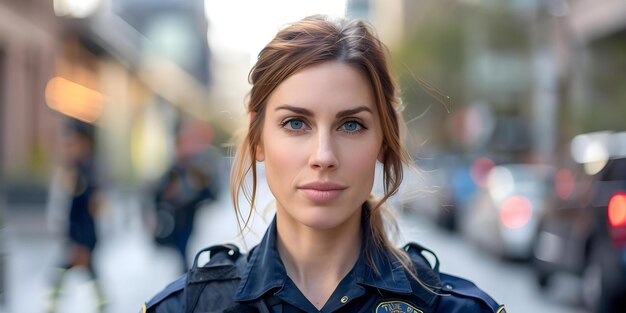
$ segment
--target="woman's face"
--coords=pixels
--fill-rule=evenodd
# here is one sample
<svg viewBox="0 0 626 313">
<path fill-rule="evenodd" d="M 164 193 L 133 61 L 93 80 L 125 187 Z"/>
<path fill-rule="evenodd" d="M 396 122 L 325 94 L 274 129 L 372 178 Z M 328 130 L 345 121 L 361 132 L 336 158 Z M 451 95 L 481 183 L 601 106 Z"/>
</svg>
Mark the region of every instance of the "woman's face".
<svg viewBox="0 0 626 313">
<path fill-rule="evenodd" d="M 373 94 L 368 80 L 362 72 L 348 65 L 337 62 L 327 62 L 303 69 L 282 82 L 271 95 L 267 104 L 261 140 L 257 148 L 256 160 L 265 162 L 266 178 L 272 192 L 277 201 L 277 211 L 282 219 L 317 229 L 331 229 L 340 226 L 350 220 L 359 219 L 361 207 L 370 195 L 374 178 L 376 160 L 382 153 L 382 132 Z"/>
</svg>

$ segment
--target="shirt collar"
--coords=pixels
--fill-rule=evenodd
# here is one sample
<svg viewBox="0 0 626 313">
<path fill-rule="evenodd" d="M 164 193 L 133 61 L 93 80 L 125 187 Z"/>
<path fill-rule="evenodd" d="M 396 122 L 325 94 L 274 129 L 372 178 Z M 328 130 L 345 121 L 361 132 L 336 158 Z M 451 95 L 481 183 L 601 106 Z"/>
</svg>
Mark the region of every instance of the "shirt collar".
<svg viewBox="0 0 626 313">
<path fill-rule="evenodd" d="M 434 305 L 440 285 L 439 276 L 426 262 L 419 262 L 422 260 L 412 260 L 413 265 L 417 276 L 420 279 L 421 283 L 412 278 L 402 265 L 389 251 L 377 249 L 372 256 L 377 267 L 379 275 L 371 267 L 364 252 L 362 252 L 360 257 L 355 266 L 353 271 L 356 283 L 395 294 L 413 294 L 430 306 Z"/>
<path fill-rule="evenodd" d="M 261 242 L 250 253 L 247 267 L 235 295 L 235 301 L 249 301 L 257 299 L 273 288 L 281 287 L 284 285 L 287 275 L 283 264 L 278 252 L 277 245 L 276 217 L 274 217 L 265 234 Z"/>
<path fill-rule="evenodd" d="M 412 288 L 404 269 L 399 261 L 393 259 L 384 251 L 378 249 L 373 252 L 372 258 L 377 266 L 376 271 L 368 264 L 366 255 L 363 249 L 353 270 L 355 277 L 355 282 L 360 284 L 395 293 L 408 294 L 412 293 Z"/>
<path fill-rule="evenodd" d="M 257 299 L 274 288 L 282 288 L 285 284 L 287 277 L 286 271 L 278 252 L 277 245 L 276 216 L 274 217 L 261 242 L 251 251 L 247 267 L 235 295 L 235 301 L 251 301 Z M 433 303 L 436 294 L 407 277 L 407 273 L 401 263 L 391 256 L 388 252 L 377 249 L 372 256 L 377 267 L 379 275 L 369 265 L 363 249 L 352 271 L 356 283 L 394 293 L 405 294 L 415 294 L 425 302 L 429 304 Z M 418 275 L 421 279 L 425 268 L 417 268 Z"/>
</svg>

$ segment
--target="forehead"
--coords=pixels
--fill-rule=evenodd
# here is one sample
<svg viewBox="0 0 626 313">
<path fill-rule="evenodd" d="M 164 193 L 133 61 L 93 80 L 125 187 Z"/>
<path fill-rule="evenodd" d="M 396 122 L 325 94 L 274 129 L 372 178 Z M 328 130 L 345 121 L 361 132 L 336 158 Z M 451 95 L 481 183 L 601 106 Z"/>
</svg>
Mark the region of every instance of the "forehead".
<svg viewBox="0 0 626 313">
<path fill-rule="evenodd" d="M 375 103 L 370 81 L 365 74 L 354 66 L 339 62 L 333 61 L 310 66 L 297 72 L 278 85 L 270 97 L 268 103 L 268 111 L 272 111 L 277 106 L 286 104 L 290 105 L 306 107 L 312 110 L 323 110 L 336 111 L 356 106 L 366 106 L 376 112 Z"/>
</svg>

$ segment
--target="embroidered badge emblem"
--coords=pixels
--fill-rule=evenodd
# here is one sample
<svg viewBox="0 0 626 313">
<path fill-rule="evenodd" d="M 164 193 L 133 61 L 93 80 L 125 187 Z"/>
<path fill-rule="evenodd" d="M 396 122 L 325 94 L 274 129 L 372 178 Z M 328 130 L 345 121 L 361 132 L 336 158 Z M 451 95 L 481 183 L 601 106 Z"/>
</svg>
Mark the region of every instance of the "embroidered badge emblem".
<svg viewBox="0 0 626 313">
<path fill-rule="evenodd" d="M 374 313 L 423 313 L 423 311 L 403 301 L 385 301 L 380 303 L 379 303 Z"/>
</svg>

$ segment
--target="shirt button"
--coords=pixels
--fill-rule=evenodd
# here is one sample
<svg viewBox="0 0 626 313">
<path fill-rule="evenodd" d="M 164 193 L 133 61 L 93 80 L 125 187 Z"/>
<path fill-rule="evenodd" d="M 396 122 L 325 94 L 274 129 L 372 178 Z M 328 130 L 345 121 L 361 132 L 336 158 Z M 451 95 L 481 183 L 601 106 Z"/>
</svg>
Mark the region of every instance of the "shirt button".
<svg viewBox="0 0 626 313">
<path fill-rule="evenodd" d="M 347 304 L 348 298 L 347 296 L 344 296 L 340 299 L 341 303 L 345 304 L 346 302 Z"/>
</svg>

